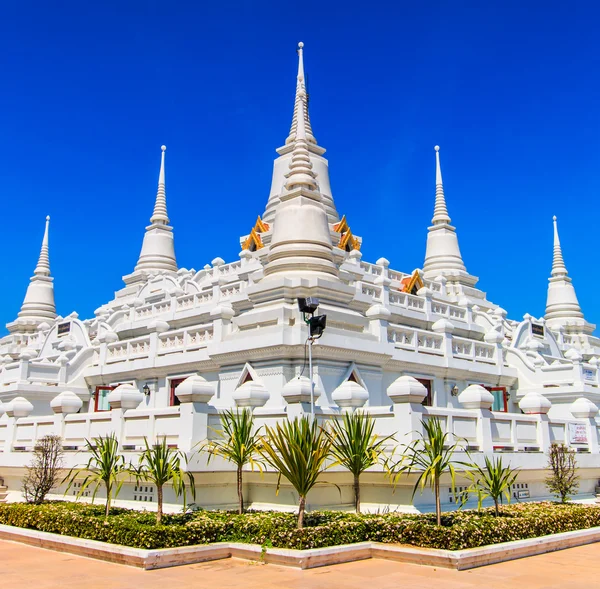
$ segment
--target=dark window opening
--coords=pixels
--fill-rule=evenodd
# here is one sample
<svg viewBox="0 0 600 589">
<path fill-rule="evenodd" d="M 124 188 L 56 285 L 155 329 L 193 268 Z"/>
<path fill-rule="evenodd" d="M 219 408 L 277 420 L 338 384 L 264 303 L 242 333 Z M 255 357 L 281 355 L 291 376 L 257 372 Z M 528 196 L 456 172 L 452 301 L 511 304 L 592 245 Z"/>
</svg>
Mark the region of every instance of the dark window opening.
<svg viewBox="0 0 600 589">
<path fill-rule="evenodd" d="M 186 378 L 179 378 L 175 379 L 170 379 L 170 393 L 169 406 L 179 406 L 180 402 L 175 393 L 176 387 L 183 382 Z"/>
<path fill-rule="evenodd" d="M 425 406 L 433 406 L 432 381 L 428 379 L 415 378 L 417 381 L 424 385 L 427 390 L 427 395 L 422 403 Z"/>
</svg>

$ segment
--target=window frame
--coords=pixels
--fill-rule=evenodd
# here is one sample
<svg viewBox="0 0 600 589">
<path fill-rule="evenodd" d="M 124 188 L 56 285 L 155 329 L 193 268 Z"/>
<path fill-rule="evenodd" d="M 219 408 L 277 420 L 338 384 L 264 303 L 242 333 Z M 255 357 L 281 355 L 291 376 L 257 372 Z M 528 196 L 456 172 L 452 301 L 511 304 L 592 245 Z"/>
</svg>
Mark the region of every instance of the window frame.
<svg viewBox="0 0 600 589">
<path fill-rule="evenodd" d="M 99 385 L 95 387 L 94 396 L 94 413 L 99 412 L 106 412 L 111 410 L 110 404 L 108 409 L 98 409 L 99 391 L 102 390 L 112 391 L 119 385 Z"/>
<path fill-rule="evenodd" d="M 175 394 L 175 388 L 185 380 L 189 375 L 188 376 L 178 377 L 169 378 L 168 383 L 169 381 L 169 406 L 178 406 L 181 404 L 179 400 Z"/>
<path fill-rule="evenodd" d="M 421 383 L 427 390 L 427 396 L 422 400 L 422 405 L 428 407 L 433 407 L 433 379 L 414 377 L 417 381 Z"/>
<path fill-rule="evenodd" d="M 496 391 L 502 391 L 503 395 L 502 396 L 504 408 L 503 409 L 495 410 L 497 412 L 508 413 L 508 399 L 507 388 L 501 386 L 493 387 L 482 385 L 487 390 L 492 394 Z"/>
</svg>

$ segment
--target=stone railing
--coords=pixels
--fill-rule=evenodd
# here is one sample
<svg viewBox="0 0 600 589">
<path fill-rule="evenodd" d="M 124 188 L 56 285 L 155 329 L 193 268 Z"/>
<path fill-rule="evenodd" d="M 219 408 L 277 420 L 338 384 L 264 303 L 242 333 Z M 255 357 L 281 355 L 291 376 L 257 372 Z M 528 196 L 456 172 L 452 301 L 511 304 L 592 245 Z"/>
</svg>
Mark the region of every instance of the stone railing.
<svg viewBox="0 0 600 589">
<path fill-rule="evenodd" d="M 131 339 L 108 344 L 107 343 L 106 356 L 106 363 L 118 362 L 135 359 L 148 357 L 150 350 L 150 336 L 145 336 Z"/>
<path fill-rule="evenodd" d="M 159 355 L 174 352 L 183 352 L 195 350 L 206 346 L 209 341 L 213 339 L 213 327 L 211 323 L 203 326 L 196 326 L 188 328 L 164 333 L 159 336 L 158 350 L 157 351 Z"/>
<path fill-rule="evenodd" d="M 156 303 L 144 305 L 136 308 L 134 316 L 135 320 L 141 320 L 157 316 L 162 315 L 171 311 L 171 302 L 167 300 Z"/>
<path fill-rule="evenodd" d="M 422 423 L 437 417 L 449 437 L 449 443 L 458 443 L 461 449 L 482 453 L 509 452 L 537 455 L 525 466 L 537 469 L 546 467 L 546 457 L 539 454 L 547 452 L 553 442 L 561 442 L 580 451 L 599 454 L 597 408 L 584 398 L 579 399 L 571 405 L 574 418 L 551 418 L 546 414 L 551 403 L 536 392 L 519 403 L 526 413 L 504 413 L 489 411 L 491 395 L 478 385 L 471 385 L 458 396 L 465 408 L 424 407 L 416 398 L 403 397 L 400 393 L 389 393 L 393 400 L 392 410 L 388 407 L 369 407 L 368 412 L 375 418 L 376 432 L 380 435 L 395 434 L 395 445 L 418 440 L 423 432 Z M 55 414 L 31 417 L 26 414 L 33 408 L 25 399 L 17 398 L 15 407 L 7 406 L 8 412 L 0 417 L 0 466 L 23 465 L 22 453 L 31 451 L 36 441 L 44 435 L 53 434 L 61 436 L 66 451 L 82 450 L 87 440 L 114 432 L 119 440 L 121 450 L 135 452 L 143 447 L 144 436 L 150 441 L 166 437 L 168 443 L 185 451 L 197 450 L 198 444 L 211 436 L 211 427 L 219 427 L 219 411 L 207 401 L 181 396 L 181 405 L 176 407 L 146 408 L 146 398 L 134 402 L 135 408 L 126 409 L 119 406 L 109 411 L 90 413 L 70 413 L 69 405 L 55 406 Z M 253 408 L 257 427 L 306 413 L 308 408 L 302 399 L 281 406 Z M 317 410 L 317 417 L 323 424 L 342 415 L 338 407 Z M 479 393 L 482 403 L 472 400 Z"/>
<path fill-rule="evenodd" d="M 158 334 L 153 334 L 112 343 L 106 345 L 106 363 L 109 364 L 147 358 L 154 354 L 161 355 L 177 352 L 187 352 L 206 347 L 209 341 L 213 340 L 213 323 L 176 330 L 169 331 Z M 151 341 L 156 337 L 154 347 Z"/>
</svg>

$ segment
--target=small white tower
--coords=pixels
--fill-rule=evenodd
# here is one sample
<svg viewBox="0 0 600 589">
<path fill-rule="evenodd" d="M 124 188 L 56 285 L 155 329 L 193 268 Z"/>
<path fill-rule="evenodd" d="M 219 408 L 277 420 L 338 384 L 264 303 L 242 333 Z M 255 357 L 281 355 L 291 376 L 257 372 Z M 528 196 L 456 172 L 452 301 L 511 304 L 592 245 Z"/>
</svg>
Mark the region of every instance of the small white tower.
<svg viewBox="0 0 600 589">
<path fill-rule="evenodd" d="M 451 220 L 448 213 L 444 193 L 439 152 L 440 147 L 435 145 L 436 161 L 436 188 L 434 214 L 432 220 L 432 224 L 428 229 L 426 252 L 423 270 L 425 279 L 433 279 L 439 276 L 445 276 L 448 280 L 469 286 L 474 286 L 478 279 L 468 273 L 462 258 L 455 227 L 450 224 Z"/>
<path fill-rule="evenodd" d="M 20 331 L 34 331 L 41 322 L 52 322 L 56 317 L 56 312 L 54 296 L 53 279 L 50 274 L 49 251 L 49 225 L 50 217 L 47 215 L 40 254 L 34 273 L 30 280 L 24 300 L 17 318 L 14 322 L 7 324 L 8 330 L 12 333 Z"/>
<path fill-rule="evenodd" d="M 145 232 L 141 252 L 133 273 L 124 277 L 124 281 L 128 284 L 141 280 L 149 273 L 174 272 L 178 269 L 175 256 L 174 246 L 173 229 L 169 224 L 166 202 L 165 179 L 165 157 L 166 145 L 161 146 L 162 152 L 156 199 L 154 208 L 150 223 Z"/>
<path fill-rule="evenodd" d="M 581 331 L 591 334 L 595 326 L 586 322 L 582 313 L 572 281 L 568 274 L 564 260 L 558 233 L 556 215 L 553 219 L 554 234 L 552 270 L 549 280 L 545 318 L 547 324 L 552 330 L 562 326 L 571 326 L 576 331 Z"/>
</svg>

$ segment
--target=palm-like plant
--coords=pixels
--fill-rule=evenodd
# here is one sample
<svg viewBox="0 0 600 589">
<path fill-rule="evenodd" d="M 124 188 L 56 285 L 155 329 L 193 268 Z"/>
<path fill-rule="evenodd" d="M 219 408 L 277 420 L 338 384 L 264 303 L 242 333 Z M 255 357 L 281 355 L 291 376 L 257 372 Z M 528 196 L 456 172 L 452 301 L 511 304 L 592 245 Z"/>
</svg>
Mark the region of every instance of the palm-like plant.
<svg viewBox="0 0 600 589">
<path fill-rule="evenodd" d="M 401 474 L 410 474 L 414 471 L 421 471 L 414 486 L 412 495 L 413 499 L 418 488 L 422 492 L 428 483 L 435 496 L 437 525 L 441 525 L 440 481 L 443 474 L 449 471 L 451 478 L 452 492 L 456 495 L 455 474 L 455 463 L 452 459 L 452 455 L 459 447 L 458 443 L 450 444 L 449 435 L 443 431 L 440 421 L 437 417 L 421 421 L 424 433 L 421 438 L 403 446 L 404 455 L 394 464 L 388 465 L 388 471 L 395 485 Z"/>
<path fill-rule="evenodd" d="M 467 476 L 472 480 L 472 485 L 469 490 L 475 489 L 478 493 L 478 509 L 481 509 L 481 502 L 487 497 L 491 497 L 495 505 L 495 515 L 499 517 L 499 503 L 504 495 L 510 504 L 510 488 L 514 483 L 518 475 L 517 469 L 513 469 L 508 465 L 504 466 L 501 457 L 491 459 L 486 456 L 484 468 L 475 464 L 470 465 L 472 469 L 466 472 Z"/>
<path fill-rule="evenodd" d="M 316 484 L 320 474 L 325 470 L 325 462 L 331 454 L 331 448 L 332 440 L 318 424 L 316 420 L 303 416 L 292 421 L 285 421 L 277 424 L 273 428 L 266 426 L 266 436 L 261 436 L 260 453 L 268 464 L 278 471 L 277 493 L 279 492 L 282 475 L 288 480 L 299 495 L 298 528 L 302 528 L 304 523 L 305 506 L 307 494 Z"/>
<path fill-rule="evenodd" d="M 392 436 L 381 438 L 374 433 L 375 422 L 372 417 L 357 411 L 353 413 L 345 413 L 342 420 L 333 422 L 332 428 L 328 434 L 332 443 L 331 451 L 336 460 L 335 464 L 339 464 L 345 467 L 353 476 L 354 501 L 356 512 L 360 513 L 361 506 L 360 499 L 360 476 L 367 469 L 377 463 L 383 451 L 383 446 Z"/>
<path fill-rule="evenodd" d="M 128 471 L 124 458 L 119 452 L 118 441 L 115 434 L 112 433 L 106 436 L 100 436 L 93 438 L 91 442 L 86 439 L 86 447 L 84 451 L 89 452 L 91 456 L 85 466 L 71 469 L 63 481 L 68 481 L 68 485 L 65 491 L 65 495 L 78 479 L 85 475 L 78 490 L 77 498 L 81 497 L 88 487 L 93 486 L 92 503 L 95 498 L 99 488 L 104 485 L 106 492 L 106 506 L 105 517 L 108 517 L 113 494 L 116 499 L 124 480 L 119 480 L 119 476 Z"/>
<path fill-rule="evenodd" d="M 165 436 L 162 440 L 152 445 L 144 437 L 145 448 L 141 453 L 138 467 L 132 467 L 132 471 L 137 481 L 143 480 L 153 483 L 157 489 L 157 510 L 156 521 L 157 525 L 161 524 L 163 513 L 163 497 L 164 485 L 171 483 L 176 497 L 183 496 L 185 510 L 187 487 L 185 478 L 187 478 L 192 496 L 195 499 L 195 482 L 192 473 L 183 470 L 181 463 L 186 460 L 185 454 L 180 450 L 168 446 Z"/>
<path fill-rule="evenodd" d="M 215 456 L 220 456 L 236 465 L 237 471 L 238 512 L 242 514 L 244 510 L 243 485 L 243 466 L 250 465 L 253 470 L 256 465 L 262 472 L 262 463 L 257 459 L 260 442 L 260 428 L 254 432 L 254 418 L 252 412 L 249 408 L 244 408 L 241 412 L 230 410 L 224 412 L 221 416 L 221 424 L 220 439 L 208 441 L 205 446 L 209 455 L 208 462 Z"/>
</svg>

